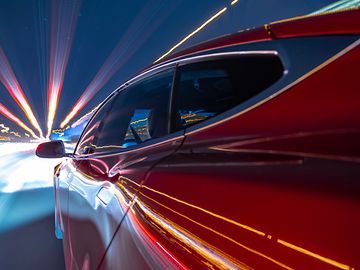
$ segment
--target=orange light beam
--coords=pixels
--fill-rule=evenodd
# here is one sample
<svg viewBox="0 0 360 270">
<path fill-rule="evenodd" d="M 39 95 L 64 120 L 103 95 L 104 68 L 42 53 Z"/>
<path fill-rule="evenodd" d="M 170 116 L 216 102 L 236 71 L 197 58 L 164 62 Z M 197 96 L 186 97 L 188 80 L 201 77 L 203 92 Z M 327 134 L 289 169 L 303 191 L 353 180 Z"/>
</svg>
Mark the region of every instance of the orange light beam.
<svg viewBox="0 0 360 270">
<path fill-rule="evenodd" d="M 220 10 L 214 15 L 212 16 L 201 25 L 193 31 L 180 41 L 176 44 L 169 50 L 161 56 L 155 61 L 153 62 L 155 63 L 161 60 L 167 56 L 177 48 L 187 41 L 189 39 L 200 31 L 217 18 L 227 10 L 227 7 L 225 7 Z"/>
<path fill-rule="evenodd" d="M 69 1 L 62 1 L 52 0 L 51 5 L 51 26 L 50 49 L 50 65 L 49 72 L 48 95 L 48 103 L 47 138 L 50 136 L 59 101 L 70 51 L 76 25 L 81 1 L 77 0 Z"/>
<path fill-rule="evenodd" d="M 22 109 L 30 122 L 39 133 L 40 137 L 43 137 L 43 134 L 38 122 L 25 95 L 13 71 L 2 47 L 0 45 L 0 80 L 21 109 Z"/>
<path fill-rule="evenodd" d="M 161 24 L 175 9 L 180 2 L 178 1 L 168 1 L 164 0 L 158 1 L 160 3 L 155 5 L 153 0 L 149 0 L 139 12 L 133 21 L 103 64 L 95 76 L 86 88 L 69 113 L 61 123 L 60 127 L 63 128 L 79 113 L 94 96 L 131 57 L 145 42 L 151 35 Z"/>
<path fill-rule="evenodd" d="M 292 244 L 282 240 L 278 239 L 277 242 L 280 244 L 297 251 L 312 257 L 329 264 L 340 269 L 347 270 L 353 269 L 351 267 L 342 263 L 340 263 L 334 260 L 325 257 L 310 251 L 298 246 Z"/>
<path fill-rule="evenodd" d="M 0 103 L 0 113 L 4 115 L 7 118 L 12 121 L 25 130 L 29 133 L 36 139 L 40 139 L 34 132 L 34 131 L 25 124 L 17 117 L 7 109 L 4 105 Z"/>
</svg>

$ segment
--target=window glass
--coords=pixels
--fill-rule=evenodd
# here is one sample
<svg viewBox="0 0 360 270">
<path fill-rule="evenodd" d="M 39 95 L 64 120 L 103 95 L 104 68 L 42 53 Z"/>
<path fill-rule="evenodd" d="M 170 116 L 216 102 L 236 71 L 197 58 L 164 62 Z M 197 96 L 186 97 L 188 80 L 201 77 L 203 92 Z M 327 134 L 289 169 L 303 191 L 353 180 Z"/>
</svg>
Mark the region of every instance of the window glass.
<svg viewBox="0 0 360 270">
<path fill-rule="evenodd" d="M 91 153 L 92 151 L 92 145 L 95 138 L 96 133 L 98 132 L 101 127 L 101 122 L 102 120 L 106 115 L 109 110 L 114 99 L 112 98 L 104 104 L 95 114 L 94 118 L 91 119 L 91 120 L 84 131 L 79 141 L 75 154 L 79 155 Z"/>
<path fill-rule="evenodd" d="M 221 60 L 217 59 L 188 64 L 179 67 L 179 76 L 177 80 L 177 87 L 175 101 L 175 118 L 174 129 L 179 130 L 219 114 L 243 102 L 259 93 L 273 84 L 283 75 L 283 67 L 279 58 L 273 54 L 249 54 L 230 57 Z"/>
<path fill-rule="evenodd" d="M 93 145 L 95 152 L 112 151 L 127 148 L 168 134 L 169 103 L 171 88 L 173 77 L 173 70 L 169 70 L 155 75 L 151 77 L 129 86 L 118 94 L 112 108 L 103 121 L 101 130 L 96 137 L 96 144 Z"/>
</svg>

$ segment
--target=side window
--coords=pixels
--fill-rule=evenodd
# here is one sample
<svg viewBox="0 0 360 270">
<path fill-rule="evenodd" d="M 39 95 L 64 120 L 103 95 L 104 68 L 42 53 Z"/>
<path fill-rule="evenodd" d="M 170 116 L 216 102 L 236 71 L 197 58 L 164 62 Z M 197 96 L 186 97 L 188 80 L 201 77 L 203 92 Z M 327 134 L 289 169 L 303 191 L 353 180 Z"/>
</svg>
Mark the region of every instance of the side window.
<svg viewBox="0 0 360 270">
<path fill-rule="evenodd" d="M 112 108 L 103 121 L 101 130 L 97 136 L 94 146 L 94 152 L 113 151 L 119 149 L 127 148 L 168 134 L 169 110 L 170 95 L 174 70 L 170 70 L 155 75 L 135 83 L 122 91 L 118 94 Z"/>
<path fill-rule="evenodd" d="M 176 84 L 175 111 L 175 118 L 174 129 L 179 130 L 217 115 L 243 102 L 256 95 L 270 86 L 280 79 L 283 74 L 283 67 L 280 59 L 274 54 L 250 54 L 246 55 L 240 55 L 219 59 L 208 60 L 195 63 L 186 64 L 178 68 L 178 75 Z"/>
<path fill-rule="evenodd" d="M 97 133 L 101 127 L 101 122 L 108 112 L 114 100 L 112 96 L 105 104 L 101 106 L 97 112 L 96 111 L 95 115 L 90 121 L 83 133 L 80 139 L 74 154 L 81 155 L 91 153 L 92 145 L 94 140 Z"/>
</svg>

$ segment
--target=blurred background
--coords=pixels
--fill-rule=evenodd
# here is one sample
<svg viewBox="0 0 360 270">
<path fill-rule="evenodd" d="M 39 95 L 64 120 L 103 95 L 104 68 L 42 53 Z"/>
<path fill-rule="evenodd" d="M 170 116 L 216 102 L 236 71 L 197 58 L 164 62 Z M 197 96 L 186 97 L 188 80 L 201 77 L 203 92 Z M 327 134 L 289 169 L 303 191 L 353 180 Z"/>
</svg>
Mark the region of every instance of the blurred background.
<svg viewBox="0 0 360 270">
<path fill-rule="evenodd" d="M 0 231 L 0 255 L 1 269 L 64 269 L 61 241 L 55 239 L 53 222 L 54 208 L 52 185 L 53 167 L 62 160 L 42 160 L 33 155 L 38 142 L 53 139 L 62 139 L 71 150 L 97 105 L 120 85 L 132 76 L 149 65 L 167 55 L 206 40 L 281 19 L 304 15 L 320 10 L 325 11 L 348 6 L 360 1 L 306 0 L 291 1 L 285 0 L 194 0 L 135 0 L 129 1 L 107 0 L 0 0 Z"/>
</svg>

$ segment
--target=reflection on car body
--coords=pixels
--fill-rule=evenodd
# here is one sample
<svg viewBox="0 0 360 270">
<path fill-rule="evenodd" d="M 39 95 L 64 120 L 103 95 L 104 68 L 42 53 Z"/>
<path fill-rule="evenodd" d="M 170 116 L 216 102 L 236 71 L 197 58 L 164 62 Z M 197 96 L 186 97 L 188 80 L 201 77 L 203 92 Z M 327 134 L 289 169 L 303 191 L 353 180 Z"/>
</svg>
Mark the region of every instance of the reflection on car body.
<svg viewBox="0 0 360 270">
<path fill-rule="evenodd" d="M 72 156 L 57 167 L 55 178 L 57 225 L 62 231 L 67 269 L 191 269 L 358 269 L 360 265 L 358 248 L 360 219 L 359 211 L 360 201 L 360 112 L 358 78 L 360 67 L 360 10 L 352 10 L 269 24 L 263 28 L 249 30 L 207 42 L 178 53 L 150 67 L 112 93 L 102 104 L 87 125 Z"/>
</svg>

